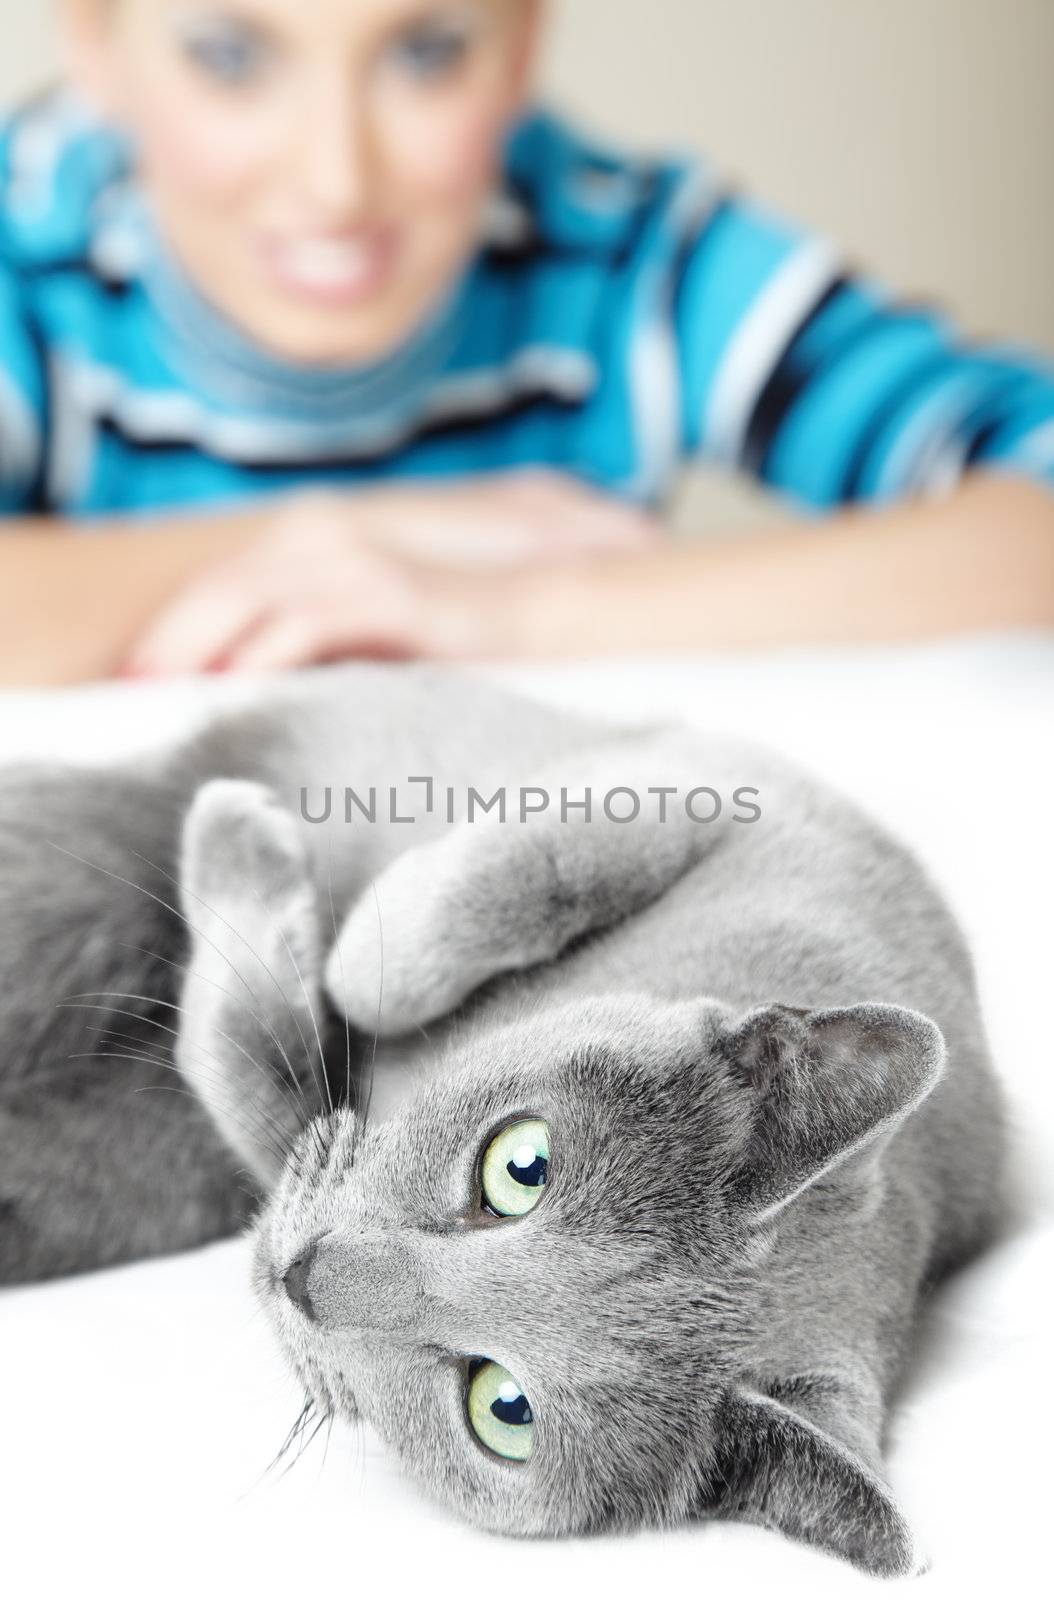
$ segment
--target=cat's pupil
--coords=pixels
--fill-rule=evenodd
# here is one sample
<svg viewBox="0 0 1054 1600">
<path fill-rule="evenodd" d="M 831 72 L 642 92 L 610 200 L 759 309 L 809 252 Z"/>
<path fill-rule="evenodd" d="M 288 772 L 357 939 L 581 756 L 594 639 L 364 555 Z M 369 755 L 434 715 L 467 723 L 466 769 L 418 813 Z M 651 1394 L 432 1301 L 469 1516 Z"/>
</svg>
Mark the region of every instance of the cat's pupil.
<svg viewBox="0 0 1054 1600">
<path fill-rule="evenodd" d="M 516 1182 L 526 1187 L 536 1188 L 545 1185 L 549 1159 L 536 1151 L 533 1146 L 524 1146 L 515 1151 L 511 1160 L 507 1163 L 506 1170 L 509 1176 Z"/>
<path fill-rule="evenodd" d="M 521 1426 L 530 1424 L 533 1419 L 529 1402 L 525 1394 L 510 1383 L 506 1383 L 501 1386 L 498 1396 L 491 1404 L 490 1409 L 495 1418 L 506 1425 Z"/>
</svg>

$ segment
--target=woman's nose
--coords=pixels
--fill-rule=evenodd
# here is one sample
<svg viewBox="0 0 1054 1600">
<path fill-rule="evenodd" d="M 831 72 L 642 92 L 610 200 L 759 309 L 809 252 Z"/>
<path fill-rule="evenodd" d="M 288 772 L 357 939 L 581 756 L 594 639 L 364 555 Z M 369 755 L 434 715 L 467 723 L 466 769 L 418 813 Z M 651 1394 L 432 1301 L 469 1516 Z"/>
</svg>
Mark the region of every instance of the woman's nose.
<svg viewBox="0 0 1054 1600">
<path fill-rule="evenodd" d="M 342 84 L 323 90 L 304 107 L 296 142 L 296 187 L 323 221 L 340 224 L 355 219 L 369 204 L 371 185 L 369 135 L 365 115 L 352 90 Z"/>
</svg>

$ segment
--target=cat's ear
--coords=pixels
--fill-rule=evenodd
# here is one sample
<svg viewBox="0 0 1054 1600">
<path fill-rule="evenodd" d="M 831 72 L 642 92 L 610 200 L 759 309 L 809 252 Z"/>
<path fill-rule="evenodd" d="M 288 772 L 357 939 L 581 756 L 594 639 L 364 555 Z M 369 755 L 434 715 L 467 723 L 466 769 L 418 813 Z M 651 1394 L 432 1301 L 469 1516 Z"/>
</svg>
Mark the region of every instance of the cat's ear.
<svg viewBox="0 0 1054 1600">
<path fill-rule="evenodd" d="M 937 1026 L 921 1014 L 895 1006 L 864 1004 L 847 1008 L 807 1011 L 777 1005 L 753 1011 L 720 1037 L 719 1048 L 737 1088 L 744 1090 L 749 1132 L 733 1187 L 737 1196 L 758 1220 L 774 1213 L 821 1178 L 892 1131 L 925 1099 L 940 1078 L 945 1058 L 944 1040 Z"/>
<path fill-rule="evenodd" d="M 322 1067 L 318 1035 L 320 956 L 315 893 L 298 824 L 267 789 L 249 782 L 217 780 L 204 785 L 192 803 L 183 827 L 179 892 L 191 939 L 176 1044 L 176 1064 L 205 1106 L 224 1139 L 266 1191 L 276 1182 L 288 1150 L 310 1116 L 321 1110 Z"/>
<path fill-rule="evenodd" d="M 362 1029 L 394 1036 L 447 1015 L 489 979 L 550 961 L 579 936 L 611 925 L 657 898 L 699 858 L 724 825 L 702 826 L 676 807 L 663 822 L 655 815 L 621 823 L 602 812 L 604 759 L 600 752 L 589 766 L 595 802 L 587 818 L 576 789 L 566 810 L 567 778 L 534 792 L 553 796 L 545 814 L 502 820 L 492 815 L 451 827 L 440 839 L 401 854 L 382 872 L 347 917 L 326 969 L 326 989 L 336 1008 Z M 627 779 L 627 754 L 623 748 L 610 756 L 612 778 Z M 656 772 L 664 776 L 670 771 L 656 752 Z M 645 794 L 645 780 L 633 792 Z"/>
<path fill-rule="evenodd" d="M 826 1395 L 818 1420 L 798 1403 L 793 1387 L 778 1398 L 742 1389 L 731 1391 L 718 1411 L 715 1451 L 705 1468 L 705 1488 L 697 1510 L 703 1515 L 759 1524 L 840 1557 L 878 1577 L 908 1576 L 923 1570 L 910 1529 L 869 1453 L 855 1449 L 844 1439 L 853 1435 L 853 1424 L 844 1397 Z"/>
</svg>

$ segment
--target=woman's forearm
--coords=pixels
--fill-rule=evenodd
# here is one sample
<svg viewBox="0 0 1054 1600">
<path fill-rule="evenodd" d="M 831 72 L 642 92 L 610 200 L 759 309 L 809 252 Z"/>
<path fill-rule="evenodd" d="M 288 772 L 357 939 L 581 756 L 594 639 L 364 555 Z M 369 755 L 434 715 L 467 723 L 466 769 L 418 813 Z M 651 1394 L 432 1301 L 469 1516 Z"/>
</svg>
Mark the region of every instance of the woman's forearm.
<svg viewBox="0 0 1054 1600">
<path fill-rule="evenodd" d="M 514 573 L 453 567 L 419 568 L 399 557 L 418 622 L 408 635 L 403 605 L 393 641 L 404 653 L 440 656 L 563 656 L 652 649 L 709 649 L 887 641 L 1012 626 L 1054 626 L 1054 494 L 1028 482 L 994 474 L 974 477 L 946 500 L 851 512 L 766 535 L 630 550 L 563 562 L 537 557 Z M 302 578 L 305 542 L 315 553 L 306 565 L 330 611 L 342 605 L 341 573 L 353 588 L 351 612 L 336 631 L 349 654 L 364 653 L 363 641 L 385 640 L 384 598 L 392 582 L 362 593 L 361 559 L 348 566 L 347 539 L 359 536 L 342 507 L 330 508 L 327 520 L 339 522 L 337 546 L 311 544 L 309 508 L 299 503 L 273 513 L 256 505 L 208 515 L 73 525 L 47 521 L 8 523 L 0 534 L 0 685 L 65 683 L 113 675 L 180 594 L 202 595 L 242 552 L 267 553 L 260 531 L 283 528 Z M 301 621 L 322 598 L 303 596 L 287 574 L 267 602 L 270 616 L 293 604 Z M 238 584 L 251 589 L 251 571 Z"/>
<path fill-rule="evenodd" d="M 524 574 L 512 603 L 514 653 L 537 656 L 579 655 L 640 649 L 712 649 L 883 642 L 1005 627 L 1054 627 L 1054 494 L 1028 481 L 992 474 L 973 478 L 946 499 L 841 513 L 823 521 L 734 540 L 670 546 L 653 553 L 607 559 L 574 568 Z"/>
<path fill-rule="evenodd" d="M 42 520 L 0 524 L 0 683 L 59 683 L 108 676 L 122 667 L 154 675 L 240 666 L 239 647 L 255 648 L 248 637 L 268 622 L 281 628 L 293 618 L 302 649 L 272 665 L 303 664 L 319 640 L 330 653 L 429 653 L 425 639 L 404 637 L 407 615 L 433 612 L 426 589 L 429 572 L 470 575 L 523 564 L 549 565 L 603 550 L 639 548 L 660 533 L 652 519 L 565 476 L 524 471 L 442 482 L 383 485 L 350 493 L 321 487 L 275 497 L 231 511 L 89 524 Z"/>
<path fill-rule="evenodd" d="M 0 524 L 0 686 L 58 684 L 112 676 L 155 611 L 183 584 L 223 555 L 235 553 L 255 536 L 260 513 L 238 510 L 200 516 L 188 514 L 165 519 L 72 524 L 52 519 L 27 519 Z"/>
</svg>

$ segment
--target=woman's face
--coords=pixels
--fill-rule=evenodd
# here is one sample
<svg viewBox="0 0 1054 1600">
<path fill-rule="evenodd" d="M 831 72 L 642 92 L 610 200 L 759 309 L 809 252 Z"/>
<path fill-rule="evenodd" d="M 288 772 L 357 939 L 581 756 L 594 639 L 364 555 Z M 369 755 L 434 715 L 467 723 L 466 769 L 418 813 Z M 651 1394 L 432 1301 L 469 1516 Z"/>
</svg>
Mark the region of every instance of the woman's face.
<svg viewBox="0 0 1054 1600">
<path fill-rule="evenodd" d="M 307 363 L 352 364 L 376 360 L 403 341 L 448 292 L 473 251 L 506 131 L 520 109 L 528 86 L 537 0 L 68 0 L 69 40 L 73 71 L 136 142 L 140 169 L 163 234 L 200 290 L 256 340 L 286 358 Z"/>
</svg>

